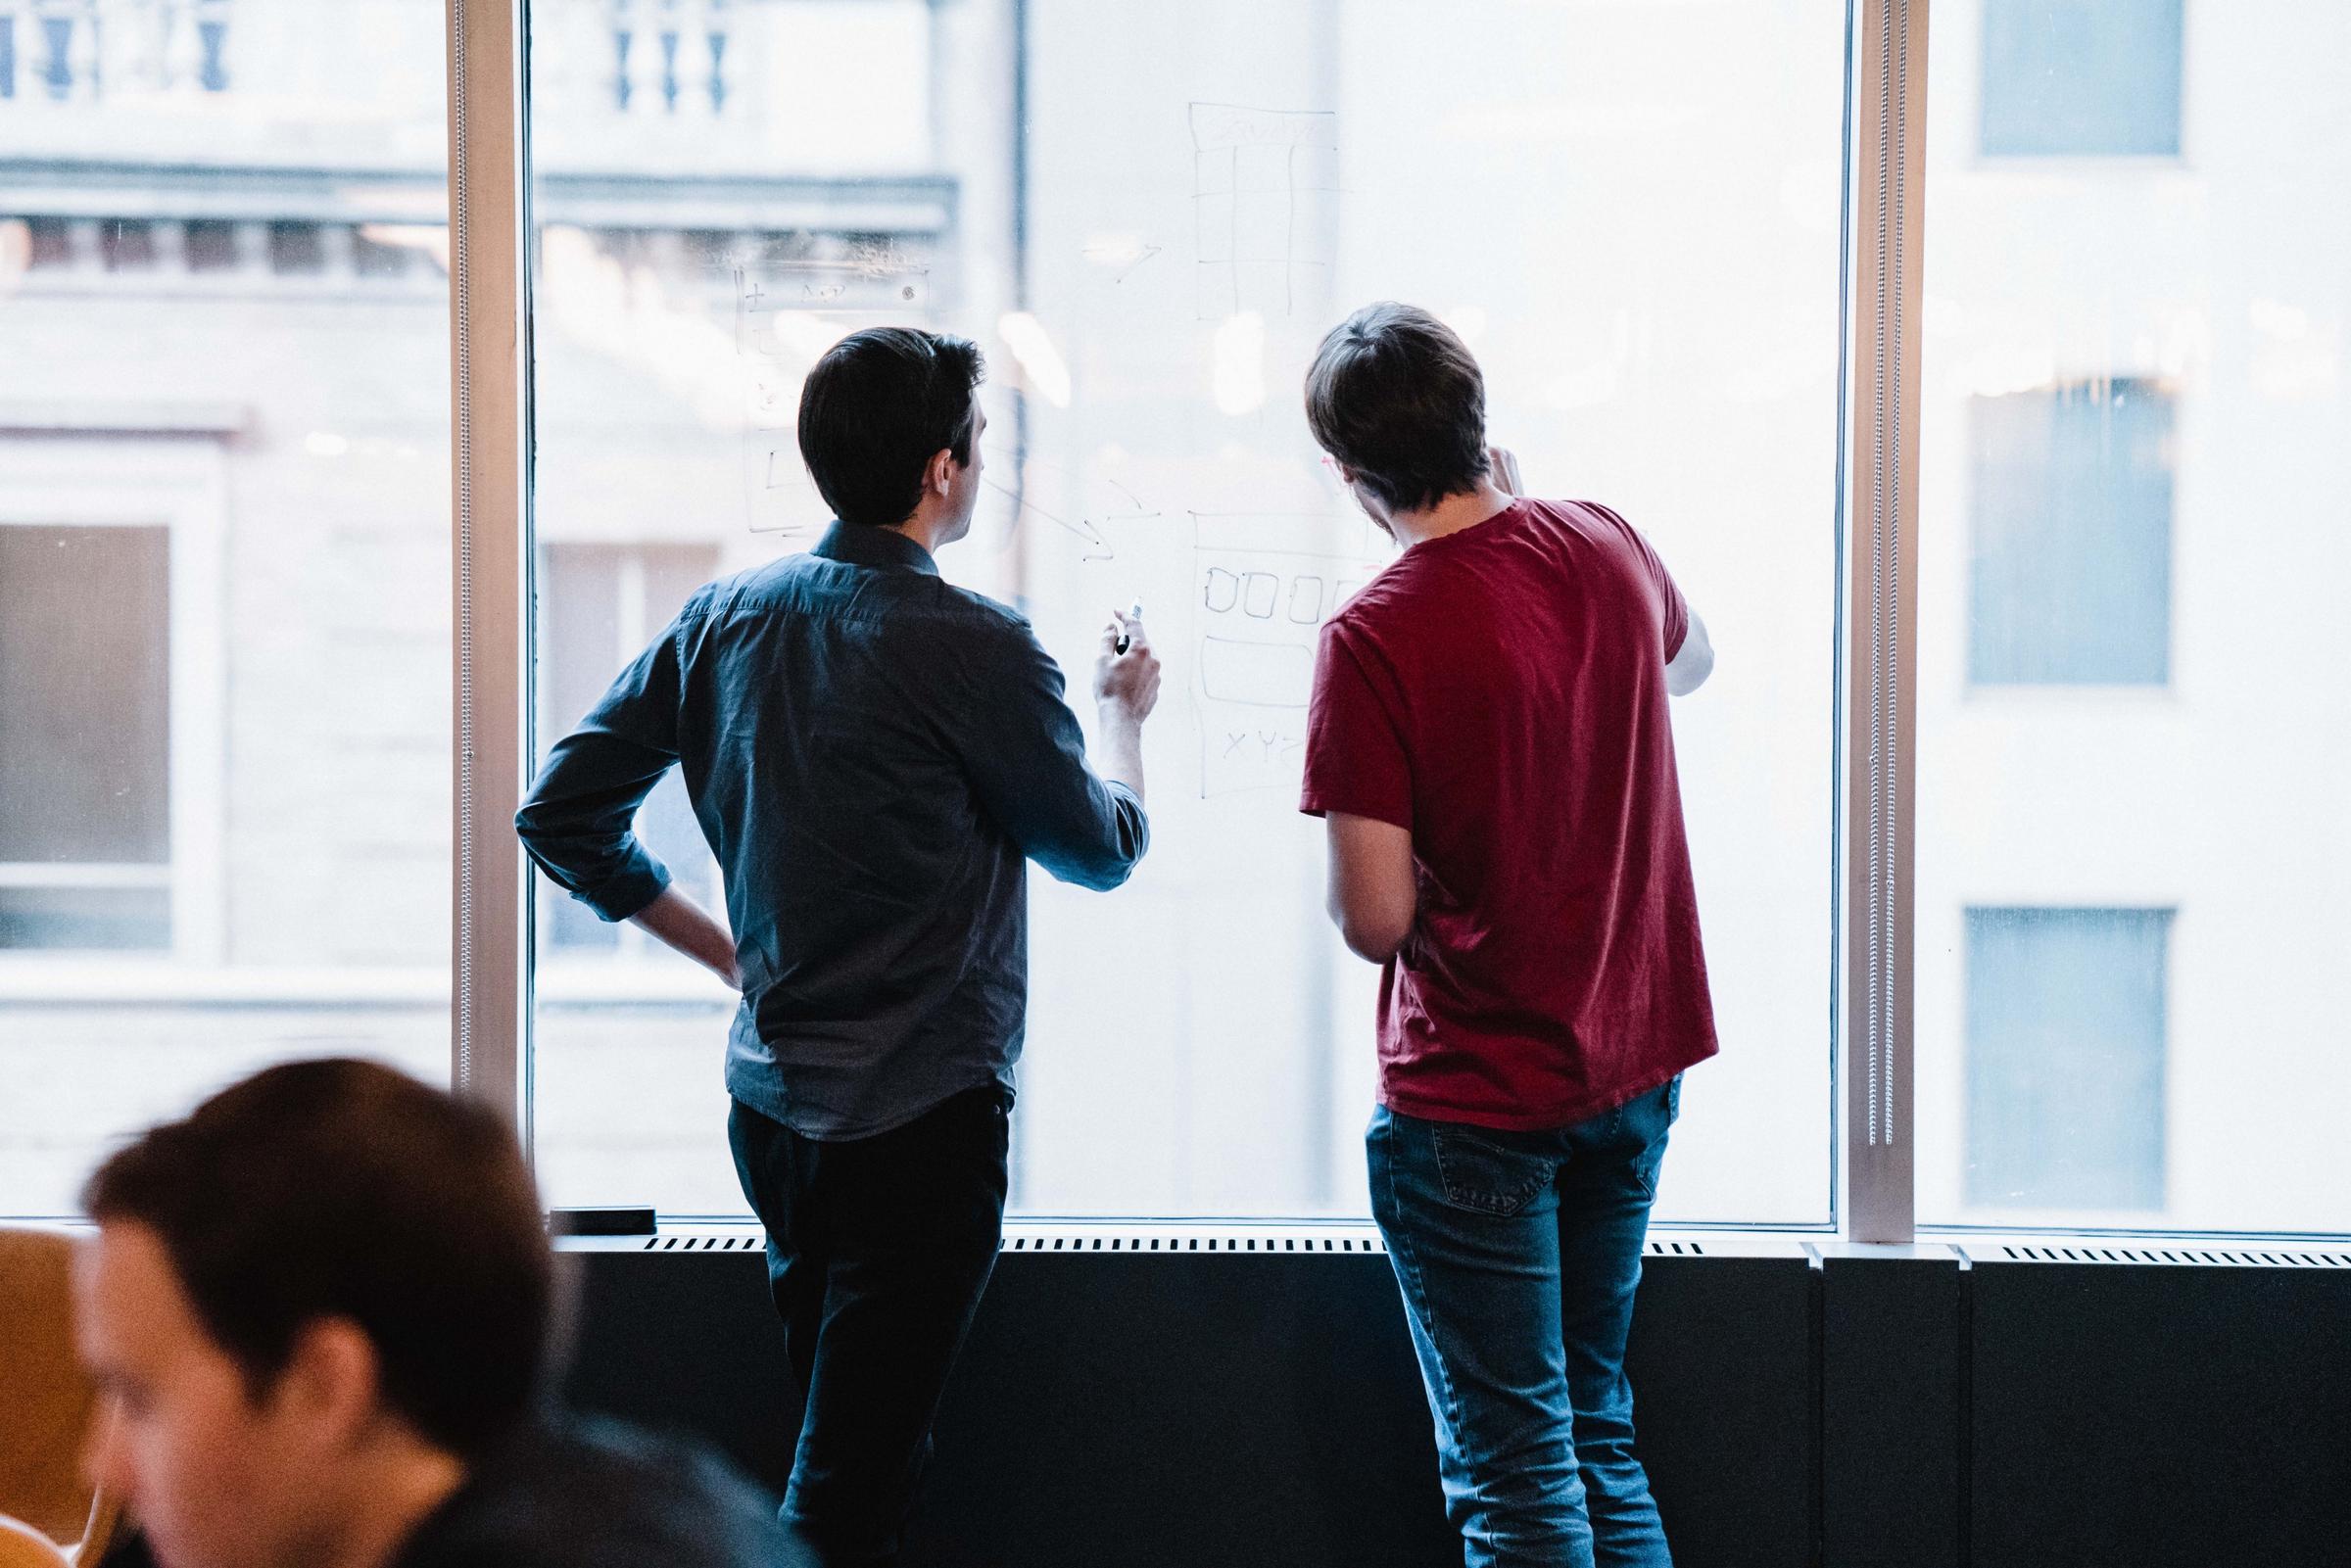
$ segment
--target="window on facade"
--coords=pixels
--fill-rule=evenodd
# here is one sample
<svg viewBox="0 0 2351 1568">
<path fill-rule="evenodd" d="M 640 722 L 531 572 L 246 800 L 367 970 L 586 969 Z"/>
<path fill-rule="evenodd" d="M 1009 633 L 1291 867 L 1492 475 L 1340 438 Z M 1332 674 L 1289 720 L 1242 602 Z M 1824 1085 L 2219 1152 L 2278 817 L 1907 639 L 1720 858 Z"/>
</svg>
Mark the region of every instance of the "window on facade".
<svg viewBox="0 0 2351 1568">
<path fill-rule="evenodd" d="M 2177 156 L 2181 149 L 2183 0 L 1983 0 L 1980 146 L 1987 157 L 2107 156 Z"/>
<path fill-rule="evenodd" d="M 351 236 L 353 266 L 358 275 L 364 277 L 399 277 L 408 270 L 412 252 L 406 246 L 385 243 L 362 230 Z"/>
<path fill-rule="evenodd" d="M 2164 685 L 2170 675 L 2174 417 L 2171 394 L 2151 379 L 2095 380 L 1977 400 L 1972 410 L 1969 677 L 1977 685 Z"/>
<path fill-rule="evenodd" d="M 1985 1211 L 2159 1212 L 2164 1204 L 2168 941 L 2172 912 L 2161 910 L 1976 908 L 1966 917 L 1967 1202 Z"/>
<path fill-rule="evenodd" d="M 55 268 L 70 265 L 72 259 L 72 234 L 68 222 L 62 219 L 36 217 L 29 220 L 27 269 Z"/>
<path fill-rule="evenodd" d="M 0 517 L 0 949 L 161 949 L 169 944 L 168 666 L 169 555 L 168 531 L 157 527 L 49 527 Z"/>
<path fill-rule="evenodd" d="M 237 232 L 235 223 L 219 220 L 196 220 L 186 224 L 183 246 L 186 263 L 191 272 L 224 271 L 235 267 L 238 261 Z"/>
<path fill-rule="evenodd" d="M 268 229 L 268 251 L 272 271 L 294 274 L 324 272 L 326 264 L 326 247 L 321 225 L 312 222 L 272 222 Z"/>
<path fill-rule="evenodd" d="M 100 232 L 100 252 L 105 267 L 111 271 L 146 269 L 155 265 L 157 260 L 155 228 L 152 224 L 133 220 L 116 219 L 102 225 Z"/>
</svg>

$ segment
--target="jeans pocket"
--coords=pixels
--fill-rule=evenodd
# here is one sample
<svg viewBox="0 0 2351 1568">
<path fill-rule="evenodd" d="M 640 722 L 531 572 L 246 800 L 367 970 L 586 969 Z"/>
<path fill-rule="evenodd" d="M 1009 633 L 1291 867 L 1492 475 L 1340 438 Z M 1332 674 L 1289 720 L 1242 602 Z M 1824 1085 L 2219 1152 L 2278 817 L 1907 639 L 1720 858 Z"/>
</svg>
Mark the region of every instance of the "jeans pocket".
<svg viewBox="0 0 2351 1568">
<path fill-rule="evenodd" d="M 1515 1214 L 1540 1193 L 1553 1177 L 1556 1164 L 1546 1157 L 1508 1147 L 1494 1139 L 1449 1123 L 1432 1126 L 1435 1165 L 1445 1200 L 1454 1207 L 1504 1218 Z"/>
<path fill-rule="evenodd" d="M 1682 1079 L 1678 1074 L 1666 1084 L 1657 1096 L 1662 1116 L 1652 1123 L 1655 1127 L 1646 1146 L 1635 1155 L 1631 1166 L 1632 1172 L 1646 1198 L 1654 1202 L 1670 1130 L 1679 1117 Z"/>
<path fill-rule="evenodd" d="M 1633 1176 L 1646 1200 L 1655 1201 L 1664 1154 L 1664 1143 L 1661 1137 L 1636 1158 L 1631 1166 Z"/>
</svg>

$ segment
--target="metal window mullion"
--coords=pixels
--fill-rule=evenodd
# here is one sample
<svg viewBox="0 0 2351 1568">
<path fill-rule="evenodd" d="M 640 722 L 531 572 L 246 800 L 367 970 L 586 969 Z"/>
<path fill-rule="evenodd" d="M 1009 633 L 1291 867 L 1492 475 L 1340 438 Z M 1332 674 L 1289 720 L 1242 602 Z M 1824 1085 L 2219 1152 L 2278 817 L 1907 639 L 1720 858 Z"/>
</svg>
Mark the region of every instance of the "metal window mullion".
<svg viewBox="0 0 2351 1568">
<path fill-rule="evenodd" d="M 525 408 L 521 48 L 523 22 L 520 0 L 448 0 L 453 442 L 455 802 L 452 1081 L 458 1091 L 498 1107 L 527 1134 L 528 1098 L 522 1093 L 526 998 L 524 868 L 510 820 L 525 785 Z"/>
<path fill-rule="evenodd" d="M 1844 1045 L 1846 1232 L 1856 1242 L 1910 1242 L 1915 1230 L 1913 1044 L 1918 433 L 1928 0 L 1859 0 L 1854 118 L 1856 230 L 1851 334 L 1855 346 L 1850 510 L 1855 539 L 1849 552 L 1847 821 L 1847 1030 Z"/>
</svg>

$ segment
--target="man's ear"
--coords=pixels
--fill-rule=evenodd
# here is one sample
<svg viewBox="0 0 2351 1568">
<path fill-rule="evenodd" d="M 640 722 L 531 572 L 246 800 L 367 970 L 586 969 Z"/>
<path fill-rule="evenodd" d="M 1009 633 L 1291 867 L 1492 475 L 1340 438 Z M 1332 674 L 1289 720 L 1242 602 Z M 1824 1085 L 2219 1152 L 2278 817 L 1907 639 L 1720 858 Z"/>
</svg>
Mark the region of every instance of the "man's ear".
<svg viewBox="0 0 2351 1568">
<path fill-rule="evenodd" d="M 345 1316 L 314 1319 L 300 1332 L 285 1365 L 267 1397 L 277 1413 L 302 1421 L 327 1443 L 349 1442 L 380 1416 L 380 1362 L 373 1343 L 358 1324 Z"/>
<path fill-rule="evenodd" d="M 927 464 L 925 479 L 926 488 L 943 499 L 949 495 L 957 468 L 951 449 L 941 448 Z"/>
</svg>

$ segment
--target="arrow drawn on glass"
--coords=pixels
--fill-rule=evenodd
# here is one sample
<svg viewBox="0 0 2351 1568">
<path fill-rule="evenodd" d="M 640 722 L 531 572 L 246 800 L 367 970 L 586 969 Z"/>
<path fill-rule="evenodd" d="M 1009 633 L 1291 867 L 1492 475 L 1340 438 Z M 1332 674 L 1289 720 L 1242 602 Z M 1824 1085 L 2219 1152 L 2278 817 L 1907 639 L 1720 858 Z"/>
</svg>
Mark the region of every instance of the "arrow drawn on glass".
<svg viewBox="0 0 2351 1568">
<path fill-rule="evenodd" d="M 1086 561 L 1114 559 L 1114 553 L 1099 529 L 1091 521 L 1081 517 L 1074 523 L 1027 499 L 1016 491 L 983 475 L 982 484 L 1013 500 L 1020 510 L 1032 512 L 1075 536 L 1089 547 L 1080 554 L 1080 559 Z"/>
</svg>

